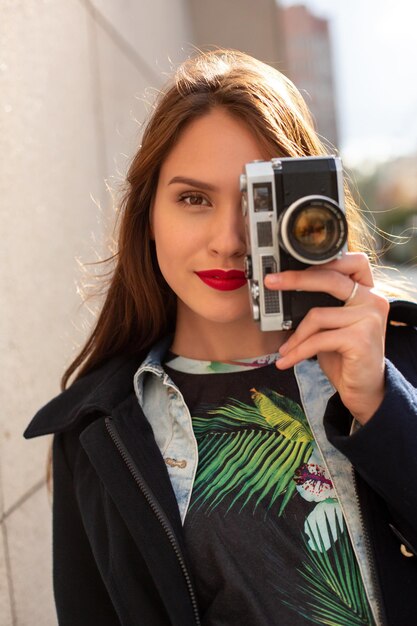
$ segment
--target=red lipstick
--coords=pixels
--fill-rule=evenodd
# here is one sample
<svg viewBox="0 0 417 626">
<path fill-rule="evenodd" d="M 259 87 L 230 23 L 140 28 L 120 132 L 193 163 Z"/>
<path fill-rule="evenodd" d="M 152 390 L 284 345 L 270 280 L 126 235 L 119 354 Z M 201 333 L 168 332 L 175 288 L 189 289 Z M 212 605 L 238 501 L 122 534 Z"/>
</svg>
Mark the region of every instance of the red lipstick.
<svg viewBox="0 0 417 626">
<path fill-rule="evenodd" d="M 245 285 L 247 282 L 244 272 L 240 270 L 228 270 L 214 269 L 212 270 L 197 271 L 196 274 L 204 283 L 213 288 L 222 291 L 230 291 L 238 289 Z"/>
</svg>

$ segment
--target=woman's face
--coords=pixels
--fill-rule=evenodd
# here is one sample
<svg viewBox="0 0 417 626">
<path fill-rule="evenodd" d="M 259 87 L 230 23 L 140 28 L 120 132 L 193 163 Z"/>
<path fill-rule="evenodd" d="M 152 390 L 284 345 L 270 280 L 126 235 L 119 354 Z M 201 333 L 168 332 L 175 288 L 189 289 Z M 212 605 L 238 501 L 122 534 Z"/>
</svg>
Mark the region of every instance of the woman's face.
<svg viewBox="0 0 417 626">
<path fill-rule="evenodd" d="M 245 321 L 251 316 L 248 292 L 243 273 L 243 264 L 246 249 L 244 223 L 241 208 L 241 196 L 239 188 L 239 177 L 246 162 L 268 158 L 246 125 L 222 109 L 218 108 L 189 124 L 181 134 L 178 141 L 162 165 L 151 215 L 151 228 L 156 247 L 158 261 L 162 274 L 178 298 L 178 318 L 184 324 L 207 321 L 225 323 Z"/>
</svg>

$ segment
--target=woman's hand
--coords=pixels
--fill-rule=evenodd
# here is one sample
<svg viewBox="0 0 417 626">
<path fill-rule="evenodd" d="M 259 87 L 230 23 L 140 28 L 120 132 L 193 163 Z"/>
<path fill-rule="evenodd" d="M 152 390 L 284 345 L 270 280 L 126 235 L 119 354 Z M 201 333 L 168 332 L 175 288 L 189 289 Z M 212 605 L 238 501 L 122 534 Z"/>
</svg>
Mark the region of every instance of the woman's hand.
<svg viewBox="0 0 417 626">
<path fill-rule="evenodd" d="M 312 308 L 280 350 L 282 357 L 276 364 L 278 369 L 286 369 L 303 360 L 317 355 L 321 368 L 339 393 L 343 403 L 362 425 L 371 418 L 381 403 L 384 395 L 384 349 L 386 324 L 389 307 L 388 301 L 373 291 L 374 284 L 371 269 L 366 255 L 359 253 L 346 253 L 343 257 L 334 261 L 302 271 L 290 271 L 269 275 L 264 279 L 268 289 L 285 290 L 320 291 L 328 293 L 347 303 L 342 307 Z"/>
</svg>

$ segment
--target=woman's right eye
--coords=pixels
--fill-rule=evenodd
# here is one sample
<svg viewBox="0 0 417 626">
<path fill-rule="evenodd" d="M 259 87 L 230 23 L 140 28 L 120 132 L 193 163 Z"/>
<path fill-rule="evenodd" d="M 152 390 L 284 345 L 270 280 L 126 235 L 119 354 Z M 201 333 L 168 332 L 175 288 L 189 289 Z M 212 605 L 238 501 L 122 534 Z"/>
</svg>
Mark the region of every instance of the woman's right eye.
<svg viewBox="0 0 417 626">
<path fill-rule="evenodd" d="M 194 206 L 210 206 L 209 200 L 202 195 L 197 193 L 193 193 L 189 192 L 190 193 L 185 193 L 180 196 L 179 201 L 187 205 Z"/>
</svg>

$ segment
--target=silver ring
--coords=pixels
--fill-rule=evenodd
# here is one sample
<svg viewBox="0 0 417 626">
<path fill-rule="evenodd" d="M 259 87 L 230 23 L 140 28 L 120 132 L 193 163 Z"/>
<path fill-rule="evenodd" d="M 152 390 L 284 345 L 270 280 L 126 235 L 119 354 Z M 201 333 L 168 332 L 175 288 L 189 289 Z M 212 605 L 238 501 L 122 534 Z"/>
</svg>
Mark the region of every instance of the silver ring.
<svg viewBox="0 0 417 626">
<path fill-rule="evenodd" d="M 355 281 L 354 282 L 354 283 L 351 294 L 349 296 L 344 302 L 345 305 L 351 302 L 355 297 L 357 293 L 359 287 L 359 283 Z"/>
</svg>

